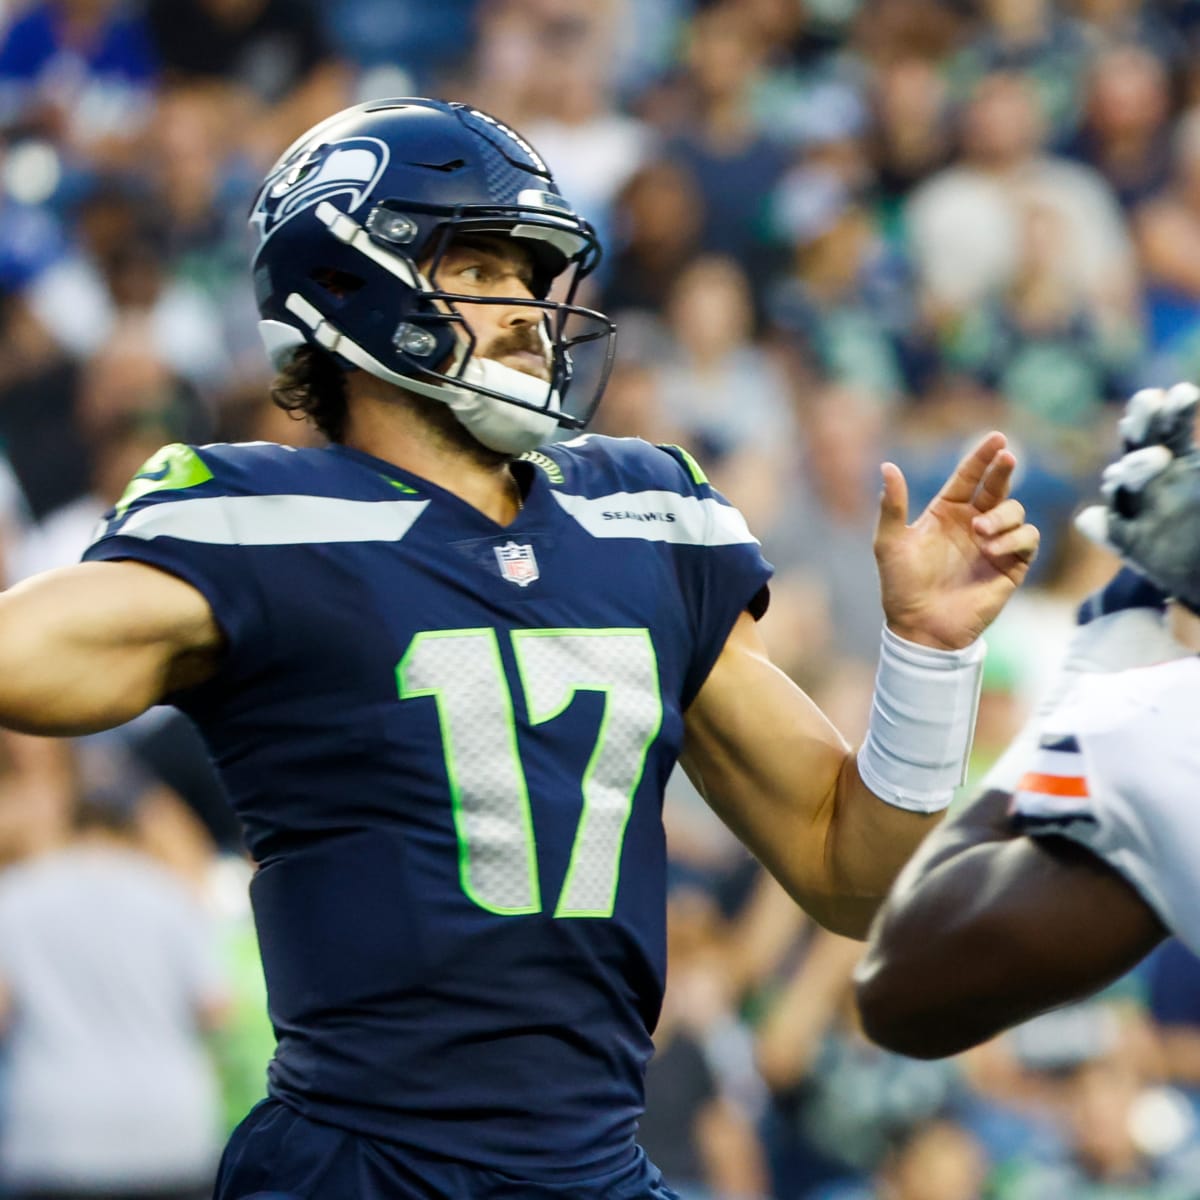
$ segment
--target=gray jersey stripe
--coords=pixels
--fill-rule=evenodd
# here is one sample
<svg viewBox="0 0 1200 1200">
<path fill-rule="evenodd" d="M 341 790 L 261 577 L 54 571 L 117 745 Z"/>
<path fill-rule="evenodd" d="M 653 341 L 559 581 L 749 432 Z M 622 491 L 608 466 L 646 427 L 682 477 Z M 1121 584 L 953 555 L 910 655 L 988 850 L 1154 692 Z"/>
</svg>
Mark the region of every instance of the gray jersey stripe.
<svg viewBox="0 0 1200 1200">
<path fill-rule="evenodd" d="M 559 505 L 594 537 L 636 539 L 694 545 L 713 546 L 740 544 L 758 544 L 739 511 L 714 499 L 684 496 L 668 491 L 652 490 L 632 493 L 622 492 L 591 498 L 554 491 L 552 495 Z"/>
<path fill-rule="evenodd" d="M 394 541 L 403 538 L 426 508 L 429 500 L 362 501 L 301 495 L 272 495 L 237 497 L 213 497 L 154 504 L 133 513 L 114 533 L 148 540 L 162 536 L 200 543 L 234 545 L 289 545 L 315 543 Z"/>
</svg>

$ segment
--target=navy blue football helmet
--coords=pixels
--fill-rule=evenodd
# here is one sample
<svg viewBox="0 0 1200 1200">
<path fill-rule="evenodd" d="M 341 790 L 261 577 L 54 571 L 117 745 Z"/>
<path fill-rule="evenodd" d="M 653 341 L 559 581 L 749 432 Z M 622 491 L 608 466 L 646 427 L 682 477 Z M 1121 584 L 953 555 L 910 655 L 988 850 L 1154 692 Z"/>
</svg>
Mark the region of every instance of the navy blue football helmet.
<svg viewBox="0 0 1200 1200">
<path fill-rule="evenodd" d="M 290 146 L 267 176 L 249 218 L 259 238 L 252 266 L 264 342 L 275 365 L 282 365 L 298 345 L 312 343 L 334 354 L 344 367 L 353 367 L 448 404 L 480 441 L 516 454 L 552 435 L 557 428 L 582 429 L 596 409 L 611 366 L 616 328 L 606 316 L 575 304 L 577 284 L 599 263 L 600 249 L 594 230 L 563 198 L 542 158 L 519 134 L 501 122 L 467 105 L 417 98 L 376 100 L 344 110 L 311 129 Z M 531 255 L 533 300 L 450 294 L 434 285 L 442 255 L 456 236 L 487 233 L 518 239 Z M 541 333 L 551 378 L 547 381 L 475 356 L 476 338 L 459 304 L 515 303 L 542 309 Z M 586 396 L 566 401 L 573 374 L 572 347 L 597 343 Z"/>
</svg>

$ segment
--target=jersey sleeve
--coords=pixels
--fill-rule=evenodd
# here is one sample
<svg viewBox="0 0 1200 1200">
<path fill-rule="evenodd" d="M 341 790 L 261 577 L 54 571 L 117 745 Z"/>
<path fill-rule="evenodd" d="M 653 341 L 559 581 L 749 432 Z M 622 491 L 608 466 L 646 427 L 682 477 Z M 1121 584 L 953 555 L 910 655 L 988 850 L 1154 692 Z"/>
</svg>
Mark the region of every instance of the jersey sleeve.
<svg viewBox="0 0 1200 1200">
<path fill-rule="evenodd" d="M 675 566 L 694 639 L 694 651 L 688 667 L 683 696 L 684 707 L 692 702 L 711 670 L 741 612 L 748 611 L 757 620 L 765 613 L 769 600 L 768 584 L 774 569 L 762 554 L 760 543 L 750 531 L 741 513 L 711 484 L 691 455 L 678 446 L 661 446 L 657 449 L 671 458 L 686 495 L 694 498 L 697 517 L 693 539 L 674 543 Z"/>
<path fill-rule="evenodd" d="M 263 650 L 266 606 L 255 572 L 239 536 L 231 505 L 250 493 L 245 480 L 216 451 L 175 444 L 160 449 L 137 473 L 113 509 L 104 517 L 83 557 L 83 561 L 135 561 L 159 568 L 193 585 L 206 599 L 227 643 L 225 675 L 250 670 Z"/>
<path fill-rule="evenodd" d="M 1156 913 L 1165 926 L 1200 953 L 1200 843 L 1200 800 L 1195 785 L 1200 776 L 1200 745 L 1179 719 L 1186 713 L 1159 688 L 1178 676 L 1165 666 L 1088 680 L 1086 696 L 1080 693 L 1054 715 L 1013 795 L 1010 812 L 1016 828 L 1032 836 L 1063 836 L 1085 847 L 1117 871 Z M 1192 678 L 1192 698 L 1200 681 L 1197 659 L 1182 662 Z"/>
</svg>

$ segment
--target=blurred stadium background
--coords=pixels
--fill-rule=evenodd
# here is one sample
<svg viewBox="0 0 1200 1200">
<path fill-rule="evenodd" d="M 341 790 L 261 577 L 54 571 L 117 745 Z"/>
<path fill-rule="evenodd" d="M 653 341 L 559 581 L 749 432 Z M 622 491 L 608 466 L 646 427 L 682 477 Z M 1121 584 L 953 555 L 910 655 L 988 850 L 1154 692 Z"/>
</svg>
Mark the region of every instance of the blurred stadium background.
<svg viewBox="0 0 1200 1200">
<path fill-rule="evenodd" d="M 0 0 L 0 557 L 6 582 L 76 560 L 96 519 L 162 442 L 264 439 L 307 444 L 311 432 L 270 406 L 250 290 L 244 217 L 258 177 L 296 133 L 347 102 L 415 92 L 468 101 L 516 125 L 551 162 L 564 193 L 601 228 L 609 252 L 588 299 L 620 322 L 619 363 L 595 428 L 688 446 L 748 518 L 779 570 L 765 629 L 776 657 L 854 739 L 864 730 L 881 616 L 870 549 L 881 459 L 900 462 L 919 506 L 972 435 L 991 426 L 1008 431 L 1022 462 L 1018 492 L 1045 539 L 1034 579 L 994 627 L 975 750 L 976 778 L 1012 735 L 1054 665 L 1077 602 L 1113 565 L 1072 533 L 1070 519 L 1114 449 L 1118 404 L 1133 388 L 1200 376 L 1200 0 L 209 0 Z M 650 1080 L 644 1143 L 687 1200 L 1183 1200 L 1200 1196 L 1200 964 L 1170 945 L 1101 1001 L 1052 1015 L 953 1063 L 921 1064 L 874 1051 L 857 1033 L 847 991 L 855 944 L 813 932 L 681 782 L 669 798 L 671 981 Z M 269 1043 L 237 834 L 190 728 L 165 711 L 77 745 L 3 735 L 0 757 L 0 1194 L 202 1195 L 222 1133 L 261 1093 Z"/>
</svg>

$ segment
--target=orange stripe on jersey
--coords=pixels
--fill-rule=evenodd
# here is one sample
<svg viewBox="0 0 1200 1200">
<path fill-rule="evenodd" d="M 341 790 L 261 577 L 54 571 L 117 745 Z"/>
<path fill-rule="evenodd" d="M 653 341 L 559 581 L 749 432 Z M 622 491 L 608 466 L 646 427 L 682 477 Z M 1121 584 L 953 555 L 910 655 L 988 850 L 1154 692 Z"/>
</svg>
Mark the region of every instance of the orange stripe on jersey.
<svg viewBox="0 0 1200 1200">
<path fill-rule="evenodd" d="M 1089 795 L 1085 778 L 1060 776 L 1030 772 L 1022 777 L 1017 786 L 1017 791 L 1039 793 L 1055 796 L 1084 798 Z"/>
</svg>

